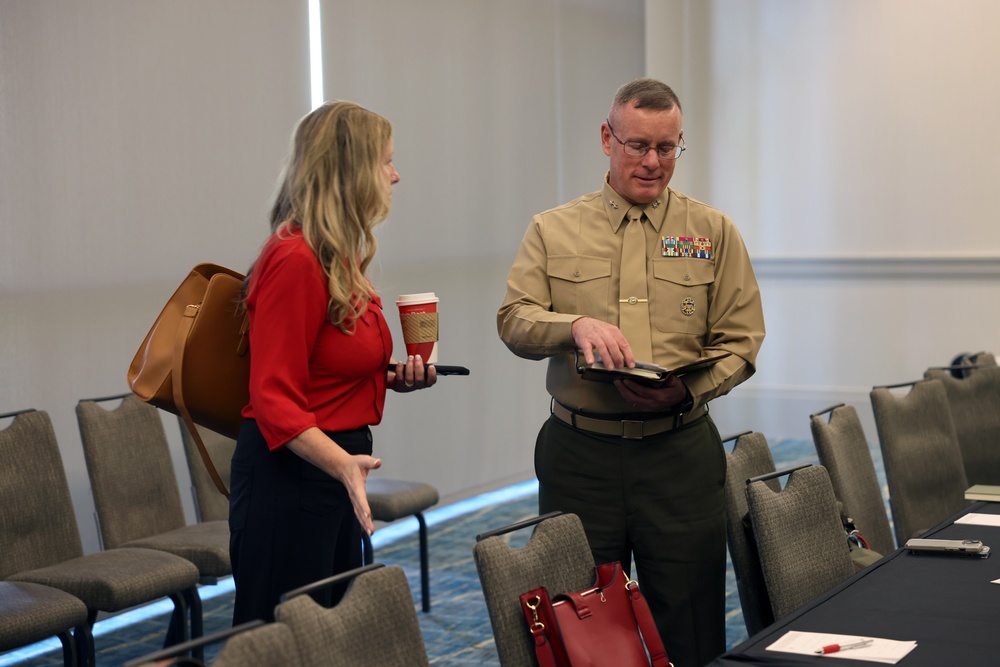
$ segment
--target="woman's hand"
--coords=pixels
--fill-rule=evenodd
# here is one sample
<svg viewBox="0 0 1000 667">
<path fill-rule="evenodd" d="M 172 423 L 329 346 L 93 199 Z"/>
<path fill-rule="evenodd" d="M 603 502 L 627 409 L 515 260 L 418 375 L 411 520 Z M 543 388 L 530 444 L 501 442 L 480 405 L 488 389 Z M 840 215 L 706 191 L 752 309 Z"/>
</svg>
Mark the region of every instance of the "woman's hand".
<svg viewBox="0 0 1000 667">
<path fill-rule="evenodd" d="M 342 483 L 346 488 L 356 516 L 363 530 L 370 535 L 375 531 L 366 492 L 366 482 L 369 471 L 382 467 L 382 460 L 368 455 L 352 455 L 348 453 L 318 428 L 312 427 L 287 443 L 287 447 L 296 454 L 324 471 Z"/>
<path fill-rule="evenodd" d="M 367 476 L 370 471 L 381 467 L 382 463 L 380 459 L 365 455 L 352 455 L 342 469 L 340 480 L 346 488 L 356 516 L 363 530 L 369 535 L 373 534 L 374 526 L 367 498 L 366 487 Z"/>
<path fill-rule="evenodd" d="M 406 361 L 395 361 L 396 367 L 394 371 L 388 371 L 386 386 L 400 393 L 405 393 L 433 386 L 436 382 L 436 371 L 432 363 L 425 366 L 420 355 L 408 357 Z"/>
</svg>

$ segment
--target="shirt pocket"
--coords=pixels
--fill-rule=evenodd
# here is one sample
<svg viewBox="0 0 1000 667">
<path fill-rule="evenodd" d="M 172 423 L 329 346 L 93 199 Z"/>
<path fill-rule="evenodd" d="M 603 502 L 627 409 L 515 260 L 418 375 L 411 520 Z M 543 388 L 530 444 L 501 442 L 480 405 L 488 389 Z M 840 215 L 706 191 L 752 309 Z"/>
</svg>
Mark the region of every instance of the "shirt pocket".
<svg viewBox="0 0 1000 667">
<path fill-rule="evenodd" d="M 574 255 L 548 257 L 548 272 L 552 302 L 552 308 L 554 312 L 588 316 L 607 321 L 608 315 L 609 292 L 611 280 L 612 263 L 610 259 L 591 256 Z"/>
<path fill-rule="evenodd" d="M 709 308 L 708 297 L 710 288 L 714 280 L 714 264 L 711 260 L 686 258 L 653 259 L 654 291 L 650 306 L 653 323 L 658 330 L 663 332 L 704 335 L 707 331 L 708 313 Z"/>
</svg>

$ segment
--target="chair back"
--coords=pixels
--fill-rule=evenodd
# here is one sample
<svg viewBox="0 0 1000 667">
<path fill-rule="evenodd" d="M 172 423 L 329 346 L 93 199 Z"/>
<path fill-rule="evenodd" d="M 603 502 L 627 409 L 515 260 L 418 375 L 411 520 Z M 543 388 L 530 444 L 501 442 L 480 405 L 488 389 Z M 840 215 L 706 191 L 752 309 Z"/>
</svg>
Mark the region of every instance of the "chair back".
<svg viewBox="0 0 1000 667">
<path fill-rule="evenodd" d="M 951 365 L 945 368 L 954 378 L 961 378 L 966 376 L 976 370 L 983 367 L 997 366 L 997 360 L 993 353 L 986 351 L 971 353 L 960 353 L 952 360 Z"/>
<path fill-rule="evenodd" d="M 771 451 L 763 434 L 756 432 L 747 432 L 727 439 L 723 442 L 735 440 L 732 452 L 727 455 L 727 469 L 725 485 L 725 502 L 727 526 L 727 540 L 745 625 L 749 635 L 753 635 L 774 621 L 773 613 L 765 584 L 755 543 L 747 531 L 748 507 L 746 492 L 747 479 L 776 471 Z M 769 480 L 768 484 L 777 491 L 780 487 L 778 480 Z"/>
<path fill-rule="evenodd" d="M 229 515 L 229 499 L 219 491 L 211 477 L 202 458 L 201 454 L 182 417 L 178 418 L 186 458 L 193 488 L 196 512 L 198 522 L 221 520 L 227 520 Z M 205 428 L 199 428 L 199 433 L 216 470 L 227 488 L 230 488 L 230 464 L 236 445 L 235 440 Z"/>
<path fill-rule="evenodd" d="M 814 414 L 810 415 L 810 426 L 820 463 L 829 473 L 836 497 L 842 503 L 844 513 L 853 519 L 855 526 L 868 543 L 871 549 L 883 555 L 892 552 L 895 548 L 886 506 L 871 454 L 858 413 L 853 406 L 841 404 Z M 828 421 L 824 416 L 829 413 Z"/>
<path fill-rule="evenodd" d="M 0 434 L 0 563 L 0 581 L 16 573 L 57 564 L 84 555 L 64 467 L 51 421 L 46 411 L 30 410 L 1 416 L 0 420 L 13 416 L 12 422 Z"/>
<path fill-rule="evenodd" d="M 309 667 L 333 664 L 342 664 L 354 667 L 378 667 L 386 665 L 429 665 L 413 599 L 403 569 L 397 566 L 374 564 L 345 573 L 287 593 L 275 609 L 275 619 L 290 626 L 304 666 Z M 347 579 L 351 580 L 344 597 L 334 608 L 324 608 L 306 593 L 321 587 L 338 585 Z"/>
<path fill-rule="evenodd" d="M 902 545 L 910 538 L 923 533 L 966 506 L 964 491 L 969 487 L 944 387 L 939 380 L 924 380 L 906 385 L 875 387 L 870 395 L 882 453 L 889 493 L 896 543 Z M 898 397 L 890 390 L 911 385 L 909 393 Z"/>
<path fill-rule="evenodd" d="M 927 369 L 924 378 L 939 380 L 944 387 L 956 432 L 968 484 L 981 484 L 1000 485 L 1000 383 L 1000 366 L 982 366 L 958 378 L 948 369 Z"/>
<path fill-rule="evenodd" d="M 103 399 L 83 399 L 75 407 L 104 548 L 113 549 L 131 541 L 167 532 L 185 526 L 185 519 L 167 439 L 159 411 L 131 394 Z M 121 403 L 113 410 L 106 410 L 99 402 L 122 398 Z"/>
<path fill-rule="evenodd" d="M 257 620 L 232 627 L 135 658 L 125 663 L 122 667 L 155 667 L 166 664 L 202 664 L 187 657 L 189 653 L 215 644 L 224 643 L 211 663 L 212 667 L 303 667 L 293 633 L 287 625 L 280 623 L 267 623 Z"/>
<path fill-rule="evenodd" d="M 763 480 L 750 481 L 746 490 L 752 527 L 775 619 L 779 620 L 807 602 L 850 577 L 854 571 L 847 537 L 842 524 L 828 473 L 822 466 L 806 466 L 791 471 L 784 489 L 777 492 Z M 782 476 L 786 470 L 771 475 Z"/>
<path fill-rule="evenodd" d="M 578 591 L 594 584 L 595 578 L 595 563 L 582 523 L 577 515 L 553 513 L 515 524 L 478 536 L 473 553 L 489 616 L 501 665 L 510 666 L 537 665 L 533 643 L 520 606 L 519 597 L 522 593 L 544 585 L 551 596 L 570 591 Z M 531 526 L 535 528 L 524 547 L 516 549 L 508 545 L 509 533 Z"/>
<path fill-rule="evenodd" d="M 212 667 L 302 667 L 302 662 L 294 634 L 289 626 L 278 622 L 265 624 L 251 630 L 237 634 L 228 639 L 212 663 Z"/>
</svg>

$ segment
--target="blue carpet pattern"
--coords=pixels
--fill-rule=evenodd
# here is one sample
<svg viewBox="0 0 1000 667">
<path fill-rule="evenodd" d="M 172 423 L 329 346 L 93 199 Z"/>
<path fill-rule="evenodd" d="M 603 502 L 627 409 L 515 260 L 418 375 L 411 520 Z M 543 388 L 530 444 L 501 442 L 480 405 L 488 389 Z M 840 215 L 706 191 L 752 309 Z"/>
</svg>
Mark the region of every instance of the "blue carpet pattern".
<svg viewBox="0 0 1000 667">
<path fill-rule="evenodd" d="M 374 541 L 376 562 L 403 566 L 414 593 L 414 601 L 431 664 L 443 667 L 477 666 L 490 667 L 499 665 L 490 625 L 472 555 L 476 534 L 538 515 L 535 483 L 526 483 L 510 489 L 449 506 L 436 508 L 427 514 L 430 550 L 432 611 L 426 615 L 419 610 L 419 554 L 415 519 L 408 519 L 377 530 Z M 94 630 L 98 667 L 118 666 L 131 659 L 161 649 L 172 605 L 164 602 L 99 622 Z M 202 589 L 205 635 L 223 629 L 231 625 L 232 603 L 232 578 Z M 57 639 L 45 642 L 0 656 L 0 666 L 45 667 L 63 665 Z M 771 443 L 772 454 L 778 469 L 817 461 L 812 441 L 779 440 Z M 727 575 L 727 643 L 730 647 L 747 638 L 731 566 Z M 521 547 L 531 532 L 526 530 L 511 535 L 511 546 Z M 880 453 L 876 447 L 871 451 L 884 489 L 885 484 Z M 209 647 L 205 658 L 212 658 L 219 647 Z"/>
</svg>

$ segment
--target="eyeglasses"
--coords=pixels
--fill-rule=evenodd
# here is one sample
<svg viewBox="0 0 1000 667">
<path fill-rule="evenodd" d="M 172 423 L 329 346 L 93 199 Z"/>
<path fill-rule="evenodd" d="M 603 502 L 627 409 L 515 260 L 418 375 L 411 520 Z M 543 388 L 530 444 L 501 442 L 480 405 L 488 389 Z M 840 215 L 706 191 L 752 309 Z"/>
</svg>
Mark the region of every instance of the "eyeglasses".
<svg viewBox="0 0 1000 667">
<path fill-rule="evenodd" d="M 635 157 L 643 157 L 654 147 L 648 144 L 635 141 L 622 141 L 616 134 L 608 119 L 606 119 L 608 127 L 613 138 L 621 144 L 625 153 L 630 156 Z M 687 149 L 681 136 L 679 145 L 660 145 L 655 147 L 658 158 L 662 161 L 676 160 Z"/>
</svg>

